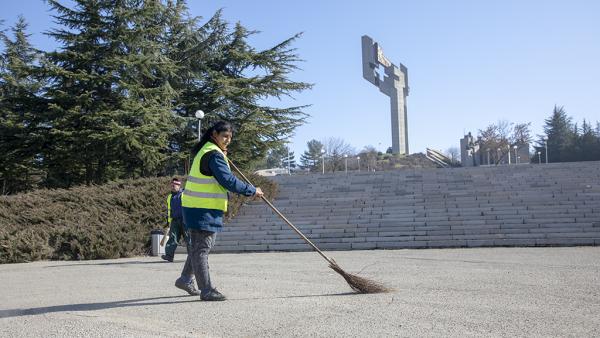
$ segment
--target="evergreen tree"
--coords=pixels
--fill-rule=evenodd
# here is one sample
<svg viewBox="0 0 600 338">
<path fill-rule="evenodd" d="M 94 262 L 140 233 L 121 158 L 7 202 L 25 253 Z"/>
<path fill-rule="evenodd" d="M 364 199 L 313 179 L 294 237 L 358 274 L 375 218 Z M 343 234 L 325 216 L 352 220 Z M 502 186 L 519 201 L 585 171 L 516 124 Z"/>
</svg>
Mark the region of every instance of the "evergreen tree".
<svg viewBox="0 0 600 338">
<path fill-rule="evenodd" d="M 551 117 L 545 120 L 546 124 L 544 127 L 548 149 L 548 162 L 561 162 L 573 160 L 573 148 L 575 137 L 571 120 L 567 115 L 563 107 L 559 107 L 555 106 Z M 537 143 L 544 144 L 541 140 Z"/>
<path fill-rule="evenodd" d="M 282 166 L 286 168 L 293 169 L 295 169 L 297 166 L 295 159 L 295 155 L 293 151 L 291 150 L 289 146 L 285 146 L 285 154 L 283 158 L 282 159 Z"/>
<path fill-rule="evenodd" d="M 310 88 L 310 84 L 289 80 L 289 74 L 297 68 L 296 63 L 300 61 L 291 45 L 301 34 L 296 35 L 266 50 L 258 51 L 249 45 L 247 40 L 257 32 L 248 30 L 239 23 L 232 29 L 222 17 L 220 10 L 208 22 L 198 29 L 193 26 L 196 22 L 190 19 L 189 23 L 193 28 L 189 30 L 196 33 L 190 37 L 191 41 L 181 43 L 188 48 L 179 56 L 186 59 L 190 66 L 179 82 L 180 95 L 176 105 L 183 116 L 192 116 L 195 110 L 200 109 L 207 113 L 203 123 L 206 127 L 219 120 L 230 121 L 235 127 L 234 142 L 229 146 L 230 157 L 238 163 L 245 165 L 264 158 L 268 149 L 284 143 L 294 130 L 304 122 L 307 115 L 301 111 L 306 106 L 279 108 L 263 105 L 264 100 L 270 98 L 280 98 Z"/>
<path fill-rule="evenodd" d="M 23 17 L 19 17 L 18 21 L 12 29 L 12 38 L 0 31 L 0 37 L 4 46 L 4 51 L 0 56 L 0 154 L 0 193 L 4 194 L 25 191 L 35 187 L 42 177 L 39 150 L 43 137 L 43 130 L 40 123 L 40 113 L 43 109 L 43 102 L 40 96 L 44 83 L 40 77 L 38 67 L 42 54 L 29 44 L 29 36 L 26 32 L 28 25 Z"/>
<path fill-rule="evenodd" d="M 176 69 L 169 81 L 178 95 L 172 106 L 174 126 L 169 138 L 167 150 L 167 163 L 168 171 L 186 173 L 191 161 L 191 155 L 189 151 L 198 140 L 197 120 L 194 116 L 197 110 L 206 109 L 200 100 L 195 99 L 198 89 L 198 82 L 202 80 L 202 73 L 198 71 L 200 65 L 206 62 L 207 54 L 201 41 L 206 37 L 206 29 L 198 25 L 199 17 L 190 17 L 187 6 L 184 1 L 167 1 L 165 14 L 166 30 L 164 48 L 164 53 L 174 62 Z M 209 123 L 203 123 L 204 131 Z"/>
<path fill-rule="evenodd" d="M 267 168 L 277 168 L 275 167 L 284 168 L 288 168 L 288 161 L 290 168 L 295 168 L 296 164 L 294 158 L 295 157 L 294 152 L 287 146 L 283 145 L 279 145 L 269 151 L 267 157 L 266 164 Z"/>
<path fill-rule="evenodd" d="M 283 145 L 279 145 L 274 148 L 268 151 L 266 164 L 268 169 L 269 168 L 283 167 L 283 159 L 287 157 L 287 150 Z"/>
<path fill-rule="evenodd" d="M 54 0 L 49 0 L 52 9 L 58 13 L 55 17 L 57 22 L 62 28 L 52 30 L 49 34 L 62 44 L 61 49 L 49 54 L 48 76 L 53 80 L 48 92 L 51 103 L 48 113 L 48 120 L 52 130 L 44 158 L 48 166 L 48 185 L 53 186 L 68 186 L 81 183 L 102 183 L 115 178 L 144 176 L 158 173 L 163 160 L 169 133 L 172 128 L 170 105 L 175 95 L 165 77 L 173 71 L 172 62 L 161 54 L 161 38 L 164 33 L 163 13 L 164 5 L 157 1 L 77 0 L 71 9 Z"/>
<path fill-rule="evenodd" d="M 125 169 L 125 177 L 140 177 L 158 174 L 164 170 L 164 165 L 168 155 L 168 141 L 175 128 L 175 123 L 171 108 L 178 94 L 171 84 L 179 68 L 167 53 L 167 22 L 169 10 L 161 1 L 154 0 L 128 2 L 119 8 L 117 7 L 112 17 L 116 21 L 113 25 L 120 28 L 111 39 L 112 43 L 122 42 L 121 53 L 115 58 L 117 63 L 121 65 L 119 71 L 119 82 L 116 86 L 121 95 L 118 109 L 114 112 L 117 124 L 112 128 L 116 137 L 119 162 Z"/>
<path fill-rule="evenodd" d="M 595 134 L 591 125 L 584 119 L 581 130 L 581 134 L 578 138 L 578 149 L 581 151 L 578 155 L 578 160 L 587 161 L 600 160 L 600 143 L 598 138 Z"/>
<path fill-rule="evenodd" d="M 48 185 L 52 187 L 66 187 L 82 183 L 100 183 L 107 178 L 104 172 L 116 161 L 111 128 L 114 124 L 113 114 L 119 95 L 112 87 L 118 80 L 115 75 L 118 69 L 116 64 L 111 64 L 118 46 L 110 43 L 110 19 L 106 13 L 111 13 L 111 4 L 107 1 L 95 1 L 77 0 L 73 10 L 53 0 L 49 0 L 49 4 L 56 13 L 55 20 L 61 27 L 47 33 L 61 44 L 60 50 L 48 53 L 49 62 L 46 66 L 47 75 L 52 81 L 47 93 L 50 103 L 47 118 L 52 131 L 44 149 L 44 161 L 48 171 Z M 116 178 L 121 173 L 117 172 L 108 178 Z"/>
<path fill-rule="evenodd" d="M 49 84 L 43 88 L 45 103 L 35 124 L 43 135 L 35 139 L 44 140 L 35 148 L 42 150 L 33 157 L 45 170 L 45 185 L 51 187 L 69 187 L 76 184 L 97 184 L 118 178 L 136 177 L 160 174 L 170 170 L 182 170 L 181 160 L 188 156 L 187 151 L 197 140 L 194 112 L 200 108 L 208 115 L 202 124 L 206 127 L 218 120 L 228 120 L 236 126 L 235 141 L 228 150 L 236 162 L 245 165 L 265 158 L 267 149 L 284 144 L 286 139 L 305 119 L 304 106 L 277 108 L 263 104 L 266 99 L 288 96 L 309 88 L 310 84 L 290 80 L 289 76 L 300 60 L 291 45 L 300 35 L 296 35 L 266 50 L 256 51 L 247 41 L 255 33 L 238 24 L 233 27 L 223 19 L 220 10 L 201 27 L 198 18 L 190 17 L 184 1 L 138 0 L 75 0 L 65 6 L 58 0 L 48 0 L 58 27 L 46 33 L 58 41 L 60 48 L 49 53 L 41 69 Z M 8 118 L 7 107 L 1 111 Z"/>
<path fill-rule="evenodd" d="M 322 157 L 322 153 L 324 150 L 324 145 L 320 142 L 314 139 L 306 143 L 308 148 L 301 156 L 300 161 L 303 168 L 308 168 L 314 170 L 321 163 Z"/>
</svg>

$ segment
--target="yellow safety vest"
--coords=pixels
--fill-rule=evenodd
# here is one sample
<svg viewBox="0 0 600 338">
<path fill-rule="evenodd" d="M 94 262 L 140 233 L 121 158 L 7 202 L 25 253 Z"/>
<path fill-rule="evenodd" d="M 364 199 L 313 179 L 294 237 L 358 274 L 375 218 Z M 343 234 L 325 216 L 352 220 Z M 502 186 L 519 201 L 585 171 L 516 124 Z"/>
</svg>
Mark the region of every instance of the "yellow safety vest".
<svg viewBox="0 0 600 338">
<path fill-rule="evenodd" d="M 188 176 L 182 196 L 182 207 L 191 208 L 197 208 L 221 210 L 224 212 L 227 211 L 227 203 L 228 201 L 227 190 L 219 184 L 213 176 L 209 176 L 203 175 L 200 171 L 200 165 L 202 157 L 208 152 L 215 150 L 221 153 L 224 157 L 228 167 L 227 157 L 218 146 L 211 142 L 207 142 L 196 155 L 193 161 L 190 172 Z"/>
</svg>

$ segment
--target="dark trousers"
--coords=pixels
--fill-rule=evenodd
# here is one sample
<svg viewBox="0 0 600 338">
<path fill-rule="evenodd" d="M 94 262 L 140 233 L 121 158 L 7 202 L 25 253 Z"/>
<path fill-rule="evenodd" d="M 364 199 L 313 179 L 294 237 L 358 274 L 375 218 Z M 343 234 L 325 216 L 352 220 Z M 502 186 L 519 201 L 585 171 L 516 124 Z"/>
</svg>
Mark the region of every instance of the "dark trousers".
<svg viewBox="0 0 600 338">
<path fill-rule="evenodd" d="M 176 248 L 182 237 L 185 238 L 186 236 L 184 228 L 182 219 L 173 219 L 170 226 L 169 233 L 169 238 L 165 246 L 165 255 L 170 258 L 174 258 Z"/>
<path fill-rule="evenodd" d="M 212 289 L 209 271 L 208 256 L 210 251 L 215 243 L 216 237 L 216 233 L 208 231 L 192 229 L 188 230 L 191 244 L 188 247 L 188 255 L 181 275 L 190 277 L 195 276 L 199 288 L 202 293 L 205 293 Z"/>
</svg>

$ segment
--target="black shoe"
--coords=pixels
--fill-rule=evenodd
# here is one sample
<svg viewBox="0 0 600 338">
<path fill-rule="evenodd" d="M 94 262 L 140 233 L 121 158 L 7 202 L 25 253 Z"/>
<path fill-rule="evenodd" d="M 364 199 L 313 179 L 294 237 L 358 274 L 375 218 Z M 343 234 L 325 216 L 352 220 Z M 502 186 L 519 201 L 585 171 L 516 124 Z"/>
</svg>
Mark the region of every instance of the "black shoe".
<svg viewBox="0 0 600 338">
<path fill-rule="evenodd" d="M 185 291 L 190 295 L 199 295 L 201 294 L 199 290 L 195 288 L 195 280 L 193 279 L 192 278 L 189 282 L 185 283 L 181 277 L 176 280 L 175 285 L 176 287 Z"/>
<path fill-rule="evenodd" d="M 170 257 L 166 255 L 162 255 L 161 258 L 166 261 L 171 262 L 173 262 L 173 257 Z"/>
<path fill-rule="evenodd" d="M 209 291 L 205 293 L 201 294 L 201 300 L 206 301 L 224 301 L 228 298 L 222 294 L 215 289 L 214 288 Z"/>
</svg>

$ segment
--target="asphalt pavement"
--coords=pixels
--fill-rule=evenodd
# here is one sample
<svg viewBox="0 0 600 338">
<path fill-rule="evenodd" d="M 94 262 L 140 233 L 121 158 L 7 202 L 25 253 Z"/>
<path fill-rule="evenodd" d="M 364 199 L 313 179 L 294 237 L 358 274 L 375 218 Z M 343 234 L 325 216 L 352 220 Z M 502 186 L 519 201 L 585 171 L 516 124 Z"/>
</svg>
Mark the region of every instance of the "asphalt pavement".
<svg viewBox="0 0 600 338">
<path fill-rule="evenodd" d="M 345 270 L 386 284 L 396 290 L 385 294 L 354 294 L 343 279 L 327 266 L 326 262 L 315 252 L 277 253 L 216 254 L 210 256 L 211 273 L 214 285 L 230 299 L 224 302 L 204 302 L 173 287 L 183 265 L 185 255 L 177 255 L 174 263 L 163 262 L 159 257 L 137 257 L 124 259 L 71 262 L 50 261 L 0 265 L 0 337 L 278 337 L 296 336 L 300 337 L 493 336 L 567 336 L 600 337 L 600 247 L 542 248 L 504 248 L 343 251 L 327 252 Z"/>
</svg>

